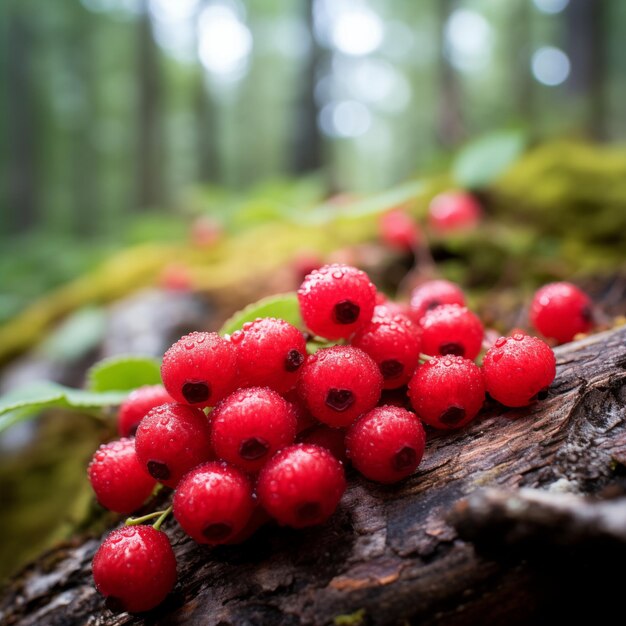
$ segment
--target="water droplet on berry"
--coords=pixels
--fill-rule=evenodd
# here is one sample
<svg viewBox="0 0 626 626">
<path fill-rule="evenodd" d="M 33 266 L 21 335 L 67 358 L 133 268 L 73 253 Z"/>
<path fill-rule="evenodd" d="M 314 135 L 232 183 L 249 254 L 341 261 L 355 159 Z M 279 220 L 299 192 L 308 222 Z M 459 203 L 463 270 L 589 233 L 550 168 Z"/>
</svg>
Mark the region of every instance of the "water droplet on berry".
<svg viewBox="0 0 626 626">
<path fill-rule="evenodd" d="M 508 340 L 504 337 L 499 337 L 501 338 L 497 339 L 494 345 L 495 347 L 499 348 L 505 345 L 507 341 Z"/>
<path fill-rule="evenodd" d="M 513 337 L 514 340 L 517 341 L 523 341 L 525 337 L 526 336 L 520 333 L 516 333 Z"/>
<path fill-rule="evenodd" d="M 230 339 L 232 343 L 240 343 L 243 339 L 245 335 L 244 331 L 238 330 L 231 335 Z"/>
<path fill-rule="evenodd" d="M 339 270 L 336 270 L 332 272 L 332 277 L 336 279 L 342 279 L 344 274 L 343 273 L 343 272 Z"/>
<path fill-rule="evenodd" d="M 191 350 L 195 347 L 195 343 L 192 341 L 188 341 L 184 343 L 184 345 L 185 349 L 190 350 Z"/>
</svg>

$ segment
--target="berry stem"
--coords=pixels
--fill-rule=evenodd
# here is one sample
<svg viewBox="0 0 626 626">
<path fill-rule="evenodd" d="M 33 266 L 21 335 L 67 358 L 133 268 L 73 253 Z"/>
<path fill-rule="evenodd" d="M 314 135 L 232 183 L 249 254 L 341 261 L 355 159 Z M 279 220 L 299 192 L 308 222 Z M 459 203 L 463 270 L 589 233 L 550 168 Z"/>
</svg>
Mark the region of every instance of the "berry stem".
<svg viewBox="0 0 626 626">
<path fill-rule="evenodd" d="M 137 518 L 133 517 L 129 517 L 125 522 L 125 525 L 130 526 L 143 524 L 145 522 L 157 518 L 161 517 L 165 513 L 169 514 L 171 510 L 171 505 L 168 509 L 156 511 Z"/>
<path fill-rule="evenodd" d="M 423 353 L 420 353 L 419 356 L 419 361 L 423 363 L 425 363 L 429 361 L 434 357 Z"/>
<path fill-rule="evenodd" d="M 161 515 L 153 525 L 154 530 L 160 530 L 160 528 L 162 524 L 172 511 L 173 507 L 171 504 L 168 508 L 161 512 Z"/>
</svg>

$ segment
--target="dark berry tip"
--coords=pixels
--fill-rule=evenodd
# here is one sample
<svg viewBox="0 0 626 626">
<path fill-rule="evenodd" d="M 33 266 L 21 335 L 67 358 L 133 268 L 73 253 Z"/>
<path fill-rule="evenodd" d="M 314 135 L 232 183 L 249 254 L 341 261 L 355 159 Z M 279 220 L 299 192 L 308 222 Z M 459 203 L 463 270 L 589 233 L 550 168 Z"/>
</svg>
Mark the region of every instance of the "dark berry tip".
<svg viewBox="0 0 626 626">
<path fill-rule="evenodd" d="M 590 324 L 594 322 L 594 317 L 592 308 L 588 305 L 586 305 L 582 307 L 581 312 L 581 316 L 582 318 L 585 322 Z"/>
<path fill-rule="evenodd" d="M 453 342 L 441 344 L 439 348 L 439 353 L 442 355 L 450 355 L 459 356 L 463 357 L 465 353 L 465 348 L 461 344 Z"/>
<path fill-rule="evenodd" d="M 251 437 L 242 442 L 239 449 L 239 454 L 243 459 L 252 461 L 263 457 L 269 449 L 269 444 L 264 439 L 257 437 Z"/>
<path fill-rule="evenodd" d="M 167 480 L 171 477 L 171 473 L 169 468 L 165 463 L 158 461 L 152 460 L 147 462 L 147 468 L 150 475 L 157 480 Z"/>
<path fill-rule="evenodd" d="M 304 362 L 305 358 L 303 354 L 296 349 L 292 349 L 286 356 L 284 366 L 286 371 L 291 372 L 297 371 Z"/>
<path fill-rule="evenodd" d="M 213 523 L 208 525 L 203 529 L 202 534 L 206 539 L 212 542 L 223 541 L 232 533 L 232 526 L 227 523 L 219 522 L 221 523 Z"/>
<path fill-rule="evenodd" d="M 115 596 L 107 596 L 105 599 L 105 605 L 107 609 L 114 613 L 120 613 L 126 611 L 123 601 L 119 598 Z"/>
<path fill-rule="evenodd" d="M 460 423 L 464 419 L 466 415 L 466 411 L 462 408 L 457 406 L 450 406 L 440 414 L 439 420 L 442 424 L 449 425 L 454 425 Z"/>
<path fill-rule="evenodd" d="M 188 403 L 193 404 L 204 402 L 210 397 L 210 390 L 209 385 L 205 382 L 186 382 L 182 388 L 182 393 L 185 399 Z"/>
<path fill-rule="evenodd" d="M 426 310 L 432 310 L 436 308 L 441 305 L 441 303 L 438 299 L 434 299 L 429 301 L 426 307 Z"/>
<path fill-rule="evenodd" d="M 354 395 L 350 390 L 342 389 L 338 389 L 330 388 L 327 394 L 325 402 L 327 406 L 339 412 L 345 411 L 354 403 L 355 399 Z"/>
<path fill-rule="evenodd" d="M 336 322 L 340 324 L 352 324 L 356 322 L 360 313 L 360 306 L 349 300 L 343 300 L 335 304 L 333 311 L 333 315 Z"/>
<path fill-rule="evenodd" d="M 322 512 L 319 502 L 307 502 L 298 506 L 297 511 L 297 517 L 303 522 L 312 522 L 320 518 Z"/>
<path fill-rule="evenodd" d="M 417 464 L 417 455 L 415 449 L 409 446 L 404 446 L 394 455 L 392 463 L 395 470 L 398 471 L 403 471 Z"/>
<path fill-rule="evenodd" d="M 404 369 L 404 365 L 398 361 L 394 359 L 391 359 L 380 362 L 380 370 L 385 380 L 394 378 L 402 374 Z"/>
</svg>

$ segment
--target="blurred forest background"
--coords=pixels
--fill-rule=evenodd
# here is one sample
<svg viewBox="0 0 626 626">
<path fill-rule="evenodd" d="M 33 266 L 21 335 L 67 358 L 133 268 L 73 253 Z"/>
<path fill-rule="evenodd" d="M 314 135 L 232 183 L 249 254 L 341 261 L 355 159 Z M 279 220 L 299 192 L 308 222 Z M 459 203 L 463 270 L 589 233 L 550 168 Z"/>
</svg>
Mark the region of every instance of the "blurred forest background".
<svg viewBox="0 0 626 626">
<path fill-rule="evenodd" d="M 116 247 L 143 240 L 180 238 L 186 226 L 179 214 L 228 211 L 233 194 L 268 186 L 280 195 L 281 181 L 307 174 L 296 195 L 301 203 L 316 201 L 338 191 L 367 192 L 383 190 L 418 173 L 437 171 L 460 144 L 497 128 L 523 128 L 531 140 L 570 135 L 617 141 L 626 139 L 626 48 L 626 3 L 620 0 L 225 0 L 73 0 L 60 3 L 31 0 L 9 0 L 1 5 L 2 68 L 0 134 L 4 148 L 1 158 L 0 321 L 9 319 L 36 295 L 85 270 Z"/>
</svg>

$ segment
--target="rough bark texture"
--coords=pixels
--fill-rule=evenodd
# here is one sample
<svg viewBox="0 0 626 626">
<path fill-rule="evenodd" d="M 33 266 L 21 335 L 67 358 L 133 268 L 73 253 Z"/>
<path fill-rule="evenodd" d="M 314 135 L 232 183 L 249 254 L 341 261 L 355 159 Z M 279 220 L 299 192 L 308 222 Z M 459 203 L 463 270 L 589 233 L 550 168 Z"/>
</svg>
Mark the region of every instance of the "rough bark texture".
<svg viewBox="0 0 626 626">
<path fill-rule="evenodd" d="M 192 543 L 171 522 L 166 526 L 179 561 L 179 582 L 168 602 L 145 616 L 112 615 L 90 581 L 90 561 L 100 540 L 92 539 L 62 547 L 36 562 L 11 583 L 0 602 L 0 621 L 5 625 L 107 624 L 314 625 L 331 624 L 541 624 L 601 616 L 622 603 L 621 577 L 614 577 L 609 566 L 624 562 L 626 509 L 623 499 L 606 499 L 622 493 L 626 462 L 626 327 L 600 334 L 557 349 L 558 375 L 547 399 L 531 408 L 506 410 L 493 403 L 473 424 L 457 433 L 431 435 L 423 464 L 414 476 L 396 487 L 377 486 L 354 476 L 340 509 L 327 525 L 302 532 L 266 526 L 245 544 L 210 550 Z"/>
</svg>

